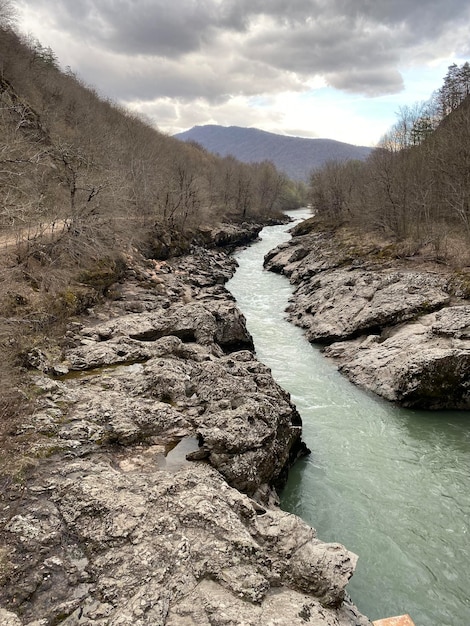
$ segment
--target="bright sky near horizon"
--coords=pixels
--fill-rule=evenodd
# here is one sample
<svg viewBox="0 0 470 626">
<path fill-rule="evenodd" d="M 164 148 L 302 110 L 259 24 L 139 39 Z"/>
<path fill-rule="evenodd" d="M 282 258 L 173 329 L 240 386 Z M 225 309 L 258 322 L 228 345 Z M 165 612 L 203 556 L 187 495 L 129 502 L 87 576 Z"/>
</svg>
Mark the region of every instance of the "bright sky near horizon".
<svg viewBox="0 0 470 626">
<path fill-rule="evenodd" d="M 425 100 L 440 86 L 450 64 L 470 60 L 470 2 L 464 0 L 280 0 L 53 0 L 15 0 L 18 30 L 35 37 L 54 50 L 62 68 L 69 66 L 86 83 L 96 88 L 98 93 L 147 116 L 162 131 L 172 135 L 196 125 L 213 124 L 255 127 L 280 134 L 328 138 L 360 145 L 375 145 L 396 119 L 398 108 Z"/>
</svg>

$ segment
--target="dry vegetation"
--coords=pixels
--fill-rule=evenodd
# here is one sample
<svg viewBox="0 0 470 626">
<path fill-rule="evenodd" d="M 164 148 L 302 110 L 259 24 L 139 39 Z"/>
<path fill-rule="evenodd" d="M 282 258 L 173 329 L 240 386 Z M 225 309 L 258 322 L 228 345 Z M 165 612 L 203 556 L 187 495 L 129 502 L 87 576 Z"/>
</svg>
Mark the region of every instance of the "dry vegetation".
<svg viewBox="0 0 470 626">
<path fill-rule="evenodd" d="M 451 66 L 442 86 L 427 103 L 410 108 L 403 108 L 396 123 L 365 162 L 354 161 L 343 164 L 331 162 L 311 176 L 311 200 L 319 215 L 331 223 L 349 225 L 358 229 L 359 236 L 366 232 L 384 237 L 412 255 L 419 254 L 458 268 L 470 265 L 470 65 L 466 63 L 461 66 Z"/>
<path fill-rule="evenodd" d="M 259 220 L 277 215 L 287 201 L 293 202 L 288 180 L 269 162 L 253 165 L 243 164 L 230 157 L 220 158 L 210 154 L 197 145 L 189 145 L 160 133 L 144 120 L 101 98 L 72 73 L 60 71 L 53 51 L 36 41 L 20 38 L 12 26 L 11 6 L 7 0 L 0 0 L 0 344 L 2 358 L 0 373 L 0 446 L 5 460 L 5 450 L 20 443 L 21 437 L 12 437 L 17 431 L 19 416 L 28 411 L 28 392 L 20 385 L 30 350 L 62 332 L 64 321 L 91 306 L 125 270 L 123 255 L 134 249 L 145 254 L 166 255 L 185 250 L 203 227 L 219 221 Z"/>
</svg>

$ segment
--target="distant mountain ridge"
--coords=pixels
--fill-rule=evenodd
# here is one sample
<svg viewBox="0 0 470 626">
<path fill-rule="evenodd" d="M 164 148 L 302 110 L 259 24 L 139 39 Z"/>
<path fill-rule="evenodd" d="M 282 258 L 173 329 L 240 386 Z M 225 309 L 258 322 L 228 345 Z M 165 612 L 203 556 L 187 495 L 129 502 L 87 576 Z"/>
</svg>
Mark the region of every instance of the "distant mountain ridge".
<svg viewBox="0 0 470 626">
<path fill-rule="evenodd" d="M 247 128 L 235 126 L 205 125 L 195 126 L 187 131 L 173 135 L 179 139 L 185 141 L 195 141 L 211 152 L 224 156 L 231 155 L 241 161 L 249 163 L 270 160 L 282 171 L 295 180 L 307 180 L 312 170 L 319 168 L 326 162 L 332 160 L 342 161 L 350 159 L 365 160 L 373 148 L 362 146 L 358 146 L 329 139 L 307 138 L 280 135 L 255 128 Z"/>
</svg>

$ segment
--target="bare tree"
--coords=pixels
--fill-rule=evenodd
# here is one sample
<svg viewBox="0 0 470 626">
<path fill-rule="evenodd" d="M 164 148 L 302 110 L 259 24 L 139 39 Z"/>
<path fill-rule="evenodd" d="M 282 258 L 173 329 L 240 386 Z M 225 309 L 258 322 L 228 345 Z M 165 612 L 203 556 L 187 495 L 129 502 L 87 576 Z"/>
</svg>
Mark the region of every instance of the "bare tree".
<svg viewBox="0 0 470 626">
<path fill-rule="evenodd" d="M 11 28 L 15 22 L 16 18 L 16 12 L 11 1 L 9 0 L 0 0 L 0 28 Z"/>
</svg>

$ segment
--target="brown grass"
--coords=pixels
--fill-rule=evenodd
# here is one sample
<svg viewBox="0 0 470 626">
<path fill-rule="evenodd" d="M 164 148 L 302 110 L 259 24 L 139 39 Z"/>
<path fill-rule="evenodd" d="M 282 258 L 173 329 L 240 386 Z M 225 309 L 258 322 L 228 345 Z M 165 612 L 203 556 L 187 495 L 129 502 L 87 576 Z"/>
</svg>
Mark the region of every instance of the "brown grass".
<svg viewBox="0 0 470 626">
<path fill-rule="evenodd" d="M 2 359 L 0 366 L 0 482 L 21 476 L 30 463 L 27 453 L 32 435 L 22 435 L 22 426 L 34 408 L 28 373 L 32 369 L 28 354 L 35 349 L 60 352 L 60 344 L 67 323 L 71 317 L 81 314 L 105 296 L 109 287 L 125 274 L 126 266 L 120 257 L 88 258 L 85 264 L 75 264 L 63 255 L 57 268 L 50 250 L 46 248 L 47 242 L 29 242 L 27 249 L 21 244 L 0 255 L 0 352 Z M 40 255 L 45 249 L 48 254 Z"/>
<path fill-rule="evenodd" d="M 417 265 L 434 264 L 448 267 L 449 271 L 463 271 L 470 270 L 470 242 L 468 234 L 454 225 L 450 225 L 446 223 L 435 224 L 432 229 L 425 233 L 401 239 L 392 236 L 388 237 L 382 232 L 371 229 L 366 231 L 361 227 L 356 227 L 350 224 L 335 224 L 316 217 L 297 226 L 294 232 L 298 235 L 306 234 L 315 231 L 334 231 L 336 240 L 349 249 L 358 256 L 369 256 L 374 260 L 394 261 L 413 263 Z"/>
</svg>

